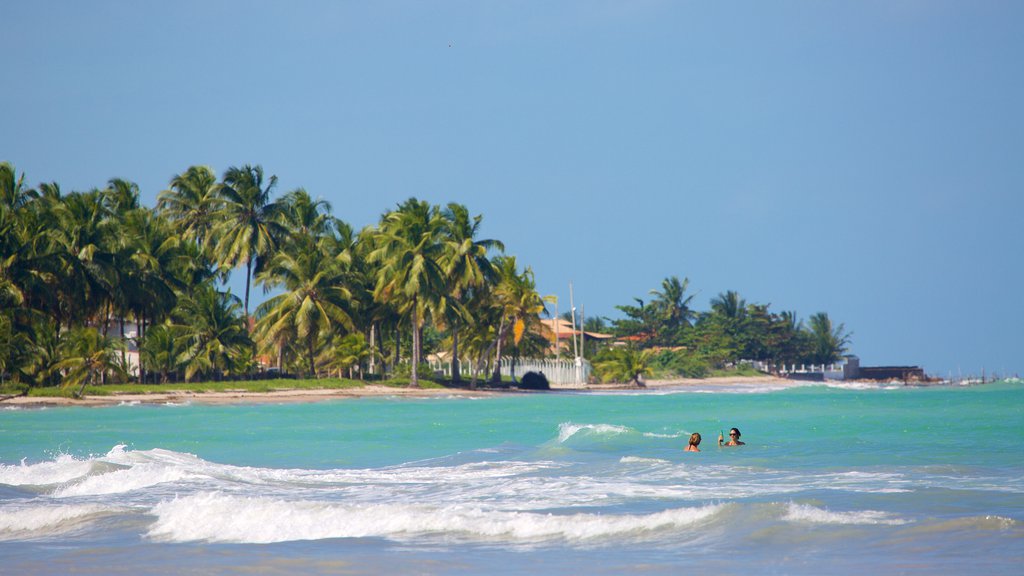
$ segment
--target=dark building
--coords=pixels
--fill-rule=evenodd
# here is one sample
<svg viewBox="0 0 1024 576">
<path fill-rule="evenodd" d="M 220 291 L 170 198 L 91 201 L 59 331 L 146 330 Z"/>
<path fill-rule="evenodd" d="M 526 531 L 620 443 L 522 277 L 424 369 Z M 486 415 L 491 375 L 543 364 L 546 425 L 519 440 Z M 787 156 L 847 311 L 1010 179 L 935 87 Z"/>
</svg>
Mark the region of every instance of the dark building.
<svg viewBox="0 0 1024 576">
<path fill-rule="evenodd" d="M 914 366 L 860 366 L 858 356 L 848 356 L 846 365 L 844 367 L 844 380 L 869 380 L 886 381 L 890 380 L 911 381 L 926 381 L 927 377 L 922 367 Z"/>
</svg>

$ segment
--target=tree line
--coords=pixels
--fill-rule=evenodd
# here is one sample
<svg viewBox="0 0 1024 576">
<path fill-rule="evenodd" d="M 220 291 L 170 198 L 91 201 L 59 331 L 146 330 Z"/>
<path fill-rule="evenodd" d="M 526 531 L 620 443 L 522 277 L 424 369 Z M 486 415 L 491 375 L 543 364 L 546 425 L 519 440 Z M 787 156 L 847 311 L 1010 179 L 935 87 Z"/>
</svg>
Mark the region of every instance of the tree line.
<svg viewBox="0 0 1024 576">
<path fill-rule="evenodd" d="M 29 186 L 9 162 L 0 162 L 0 382 L 24 386 L 66 386 L 80 393 L 89 384 L 129 381 L 160 382 L 251 378 L 262 370 L 314 378 L 329 375 L 406 377 L 418 387 L 425 353 L 443 351 L 452 366 L 452 379 L 460 381 L 460 362 L 470 362 L 471 385 L 479 379 L 501 380 L 501 358 L 542 357 L 552 352 L 539 321 L 549 299 L 538 294 L 532 269 L 521 267 L 500 240 L 480 238 L 481 218 L 457 202 L 439 206 L 411 197 L 359 231 L 333 215 L 331 205 L 299 188 L 277 196 L 277 177 L 265 175 L 261 165 L 230 167 L 219 177 L 209 166 L 193 166 L 172 177 L 153 208 L 142 206 L 137 184 L 116 178 L 92 190 L 64 192 L 55 181 Z M 804 326 L 792 312 L 772 313 L 767 305 L 748 304 L 733 291 L 718 295 L 707 313 L 694 312 L 687 279 L 667 278 L 649 301 L 619 307 L 624 319 L 588 318 L 588 331 L 611 331 L 629 345 L 588 352 L 607 379 L 629 379 L 650 367 L 671 374 L 699 376 L 742 359 L 787 363 L 828 363 L 844 352 L 850 336 L 819 312 Z M 241 298 L 223 287 L 232 270 L 245 274 Z M 273 295 L 256 307 L 250 305 L 254 286 Z M 138 351 L 137 366 L 130 366 L 126 343 Z"/>
<path fill-rule="evenodd" d="M 631 347 L 609 348 L 596 352 L 595 365 L 599 372 L 613 379 L 638 381 L 640 375 L 655 374 L 703 377 L 715 370 L 733 366 L 745 360 L 762 362 L 770 366 L 801 364 L 829 364 L 839 360 L 847 350 L 851 336 L 843 324 L 834 325 L 826 312 L 813 314 L 806 325 L 793 311 L 772 312 L 768 304 L 749 303 L 736 292 L 731 290 L 720 293 L 711 300 L 709 311 L 699 312 L 692 308 L 693 293 L 688 295 L 689 279 L 672 276 L 662 280 L 660 289 L 650 290 L 650 300 L 634 298 L 635 305 L 616 306 L 625 316 L 609 323 L 595 319 L 590 328 L 598 332 L 608 327 L 616 336 L 634 343 Z"/>
<path fill-rule="evenodd" d="M 0 163 L 0 380 L 31 386 L 64 385 L 82 391 L 87 384 L 135 379 L 150 382 L 251 377 L 261 366 L 308 377 L 405 370 L 412 386 L 418 386 L 425 343 L 449 346 L 457 381 L 459 359 L 473 362 L 473 377 L 499 378 L 502 355 L 534 352 L 544 300 L 537 292 L 532 270 L 505 253 L 502 241 L 479 238 L 482 217 L 455 202 L 441 207 L 412 197 L 383 214 L 378 223 L 358 231 L 332 214 L 331 205 L 299 188 L 275 198 L 277 177 L 266 176 L 261 166 L 230 167 L 219 178 L 209 166 L 193 166 L 172 178 L 153 209 L 140 205 L 138 185 L 124 179 L 111 179 L 104 188 L 64 193 L 56 182 L 31 187 L 10 163 Z M 222 287 L 233 269 L 245 274 L 244 295 L 240 298 Z M 253 310 L 250 296 L 254 285 L 275 294 Z M 124 345 L 129 341 L 138 346 L 138 368 L 131 371 Z M 137 325 L 137 333 L 126 338 L 125 323 Z"/>
</svg>

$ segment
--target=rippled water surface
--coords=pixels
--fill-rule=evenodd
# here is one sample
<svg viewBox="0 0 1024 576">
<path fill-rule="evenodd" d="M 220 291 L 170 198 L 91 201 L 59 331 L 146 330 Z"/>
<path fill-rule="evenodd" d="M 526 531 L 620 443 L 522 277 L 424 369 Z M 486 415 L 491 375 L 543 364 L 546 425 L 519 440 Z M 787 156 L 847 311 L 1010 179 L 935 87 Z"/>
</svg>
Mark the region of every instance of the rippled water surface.
<svg viewBox="0 0 1024 576">
<path fill-rule="evenodd" d="M 211 406 L 196 405 L 0 410 L 0 562 L 4 573 L 422 573 L 765 573 L 810 574 L 1019 572 L 1024 558 L 1024 385 L 1016 381 L 965 388 L 711 387 L 666 393 L 530 394 L 482 398 L 357 399 L 311 404 Z M 734 425 L 742 430 L 745 447 L 719 449 L 715 437 Z M 703 434 L 702 453 L 681 452 L 694 430 Z"/>
</svg>

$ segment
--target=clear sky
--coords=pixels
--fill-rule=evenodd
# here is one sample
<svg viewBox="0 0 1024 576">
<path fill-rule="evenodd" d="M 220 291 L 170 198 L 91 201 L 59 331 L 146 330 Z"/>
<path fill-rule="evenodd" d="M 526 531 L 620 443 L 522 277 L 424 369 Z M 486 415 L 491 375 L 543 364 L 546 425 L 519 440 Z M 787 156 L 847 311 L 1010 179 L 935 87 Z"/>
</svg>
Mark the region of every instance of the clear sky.
<svg viewBox="0 0 1024 576">
<path fill-rule="evenodd" d="M 501 239 L 522 264 L 533 266 L 541 293 L 558 295 L 565 311 L 570 280 L 587 314 L 619 317 L 615 306 L 643 298 L 667 276 L 689 277 L 699 311 L 718 293 L 736 289 L 744 299 L 807 316 L 822 310 L 853 332 L 853 349 L 865 365 L 918 364 L 934 375 L 1024 372 L 1024 63 L 1024 2 L 891 0 L 778 2 L 594 1 L 577 2 L 101 1 L 0 1 L 0 108 L 3 112 L 0 157 L 26 173 L 31 184 L 56 180 L 65 191 L 91 189 L 116 176 L 137 182 L 149 207 L 174 174 L 201 163 L 220 173 L 233 165 L 258 164 L 279 177 L 280 194 L 301 186 L 332 203 L 336 215 L 360 229 L 411 195 L 438 203 L 457 201 L 484 215 L 483 236 Z"/>
</svg>

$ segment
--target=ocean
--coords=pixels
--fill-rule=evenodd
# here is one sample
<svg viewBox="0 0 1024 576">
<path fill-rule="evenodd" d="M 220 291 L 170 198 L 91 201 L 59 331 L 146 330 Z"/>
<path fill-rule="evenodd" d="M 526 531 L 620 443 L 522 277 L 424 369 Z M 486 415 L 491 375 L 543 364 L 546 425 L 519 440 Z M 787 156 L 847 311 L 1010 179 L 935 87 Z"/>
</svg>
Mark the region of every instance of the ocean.
<svg viewBox="0 0 1024 576">
<path fill-rule="evenodd" d="M 481 397 L 357 398 L 305 404 L 137 405 L 0 410 L 0 572 L 7 574 L 817 574 L 1024 574 L 1024 383 L 1017 380 L 966 387 L 833 386 L 813 385 L 782 389 L 754 384 L 636 392 L 530 393 Z M 719 449 L 717 435 L 738 426 L 746 446 Z M 701 453 L 683 452 L 692 431 L 702 433 Z"/>
</svg>

